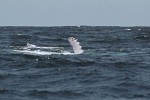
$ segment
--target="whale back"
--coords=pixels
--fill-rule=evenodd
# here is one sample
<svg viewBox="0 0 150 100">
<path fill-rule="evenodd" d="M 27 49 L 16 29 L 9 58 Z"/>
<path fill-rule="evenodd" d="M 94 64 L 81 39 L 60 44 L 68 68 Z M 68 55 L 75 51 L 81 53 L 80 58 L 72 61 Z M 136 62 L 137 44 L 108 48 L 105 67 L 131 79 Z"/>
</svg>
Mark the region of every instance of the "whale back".
<svg viewBox="0 0 150 100">
<path fill-rule="evenodd" d="M 83 53 L 82 46 L 81 48 L 80 44 L 77 40 L 77 39 L 73 37 L 69 37 L 68 40 L 72 47 L 75 54 L 79 54 Z"/>
</svg>

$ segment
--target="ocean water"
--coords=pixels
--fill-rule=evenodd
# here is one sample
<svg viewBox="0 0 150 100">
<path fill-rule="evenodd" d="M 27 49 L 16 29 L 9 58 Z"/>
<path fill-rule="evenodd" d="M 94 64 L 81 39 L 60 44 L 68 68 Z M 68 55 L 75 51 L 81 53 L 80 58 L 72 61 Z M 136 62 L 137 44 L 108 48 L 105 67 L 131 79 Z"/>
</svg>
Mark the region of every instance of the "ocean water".
<svg viewBox="0 0 150 100">
<path fill-rule="evenodd" d="M 150 27 L 119 27 L 89 26 L 62 26 L 60 27 L 0 27 L 0 100 L 150 100 Z M 72 49 L 68 41 L 68 37 L 73 37 L 77 38 L 84 51 L 82 54 L 74 54 Z"/>
</svg>

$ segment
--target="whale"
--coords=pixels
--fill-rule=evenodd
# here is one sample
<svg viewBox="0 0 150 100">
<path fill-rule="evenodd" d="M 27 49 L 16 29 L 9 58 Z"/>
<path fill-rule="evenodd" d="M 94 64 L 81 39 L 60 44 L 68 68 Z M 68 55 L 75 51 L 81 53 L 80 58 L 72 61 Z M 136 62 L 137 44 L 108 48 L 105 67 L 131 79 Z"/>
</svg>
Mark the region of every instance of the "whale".
<svg viewBox="0 0 150 100">
<path fill-rule="evenodd" d="M 79 54 L 83 53 L 82 47 L 81 47 L 79 42 L 78 42 L 76 38 L 72 37 L 69 37 L 68 40 L 70 44 L 71 45 L 73 50 L 75 54 Z"/>
<path fill-rule="evenodd" d="M 16 47 L 16 49 L 12 51 L 14 51 L 20 53 L 26 54 L 29 55 L 53 55 L 51 54 L 59 55 L 63 54 L 64 55 L 74 55 L 81 54 L 85 51 L 83 49 L 82 51 L 82 46 L 80 44 L 77 40 L 77 39 L 73 37 L 69 37 L 68 40 L 69 43 L 71 48 L 72 52 L 69 50 L 63 50 L 66 48 L 62 47 L 48 47 L 38 46 L 28 43 L 27 44 L 25 47 Z"/>
</svg>

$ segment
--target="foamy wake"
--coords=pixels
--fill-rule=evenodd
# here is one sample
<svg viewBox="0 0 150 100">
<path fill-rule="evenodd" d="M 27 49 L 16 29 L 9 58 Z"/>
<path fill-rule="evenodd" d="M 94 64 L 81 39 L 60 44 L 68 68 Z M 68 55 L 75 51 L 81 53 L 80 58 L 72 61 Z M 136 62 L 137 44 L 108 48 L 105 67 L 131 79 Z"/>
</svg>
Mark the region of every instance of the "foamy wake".
<svg viewBox="0 0 150 100">
<path fill-rule="evenodd" d="M 24 47 L 19 47 L 16 49 L 12 51 L 14 51 L 21 54 L 34 55 L 54 55 L 52 54 L 57 55 L 73 55 L 76 53 L 72 53 L 68 51 L 64 51 L 63 49 L 65 48 L 61 47 L 49 47 L 37 46 L 32 44 L 26 43 L 28 44 Z"/>
</svg>

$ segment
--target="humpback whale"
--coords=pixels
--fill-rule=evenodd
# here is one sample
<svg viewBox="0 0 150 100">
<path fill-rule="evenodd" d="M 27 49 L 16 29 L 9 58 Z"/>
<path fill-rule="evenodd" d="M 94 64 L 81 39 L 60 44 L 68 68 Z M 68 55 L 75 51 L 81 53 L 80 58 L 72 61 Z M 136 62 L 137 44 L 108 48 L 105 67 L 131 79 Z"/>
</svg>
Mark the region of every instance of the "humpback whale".
<svg viewBox="0 0 150 100">
<path fill-rule="evenodd" d="M 82 54 L 83 52 L 82 47 L 81 47 L 79 42 L 78 42 L 76 38 L 72 37 L 69 37 L 68 40 L 73 50 L 73 53 L 68 51 L 64 51 L 63 48 L 64 47 L 49 47 L 37 46 L 32 44 L 26 43 L 28 44 L 24 47 L 16 47 L 15 51 L 14 49 L 13 51 L 25 54 L 32 55 L 47 55 L 58 54 L 71 55 L 78 54 Z"/>
<path fill-rule="evenodd" d="M 75 54 L 79 54 L 83 53 L 82 47 L 81 47 L 79 42 L 78 42 L 76 38 L 73 37 L 69 37 L 68 40 L 69 42 L 72 47 Z"/>
</svg>

